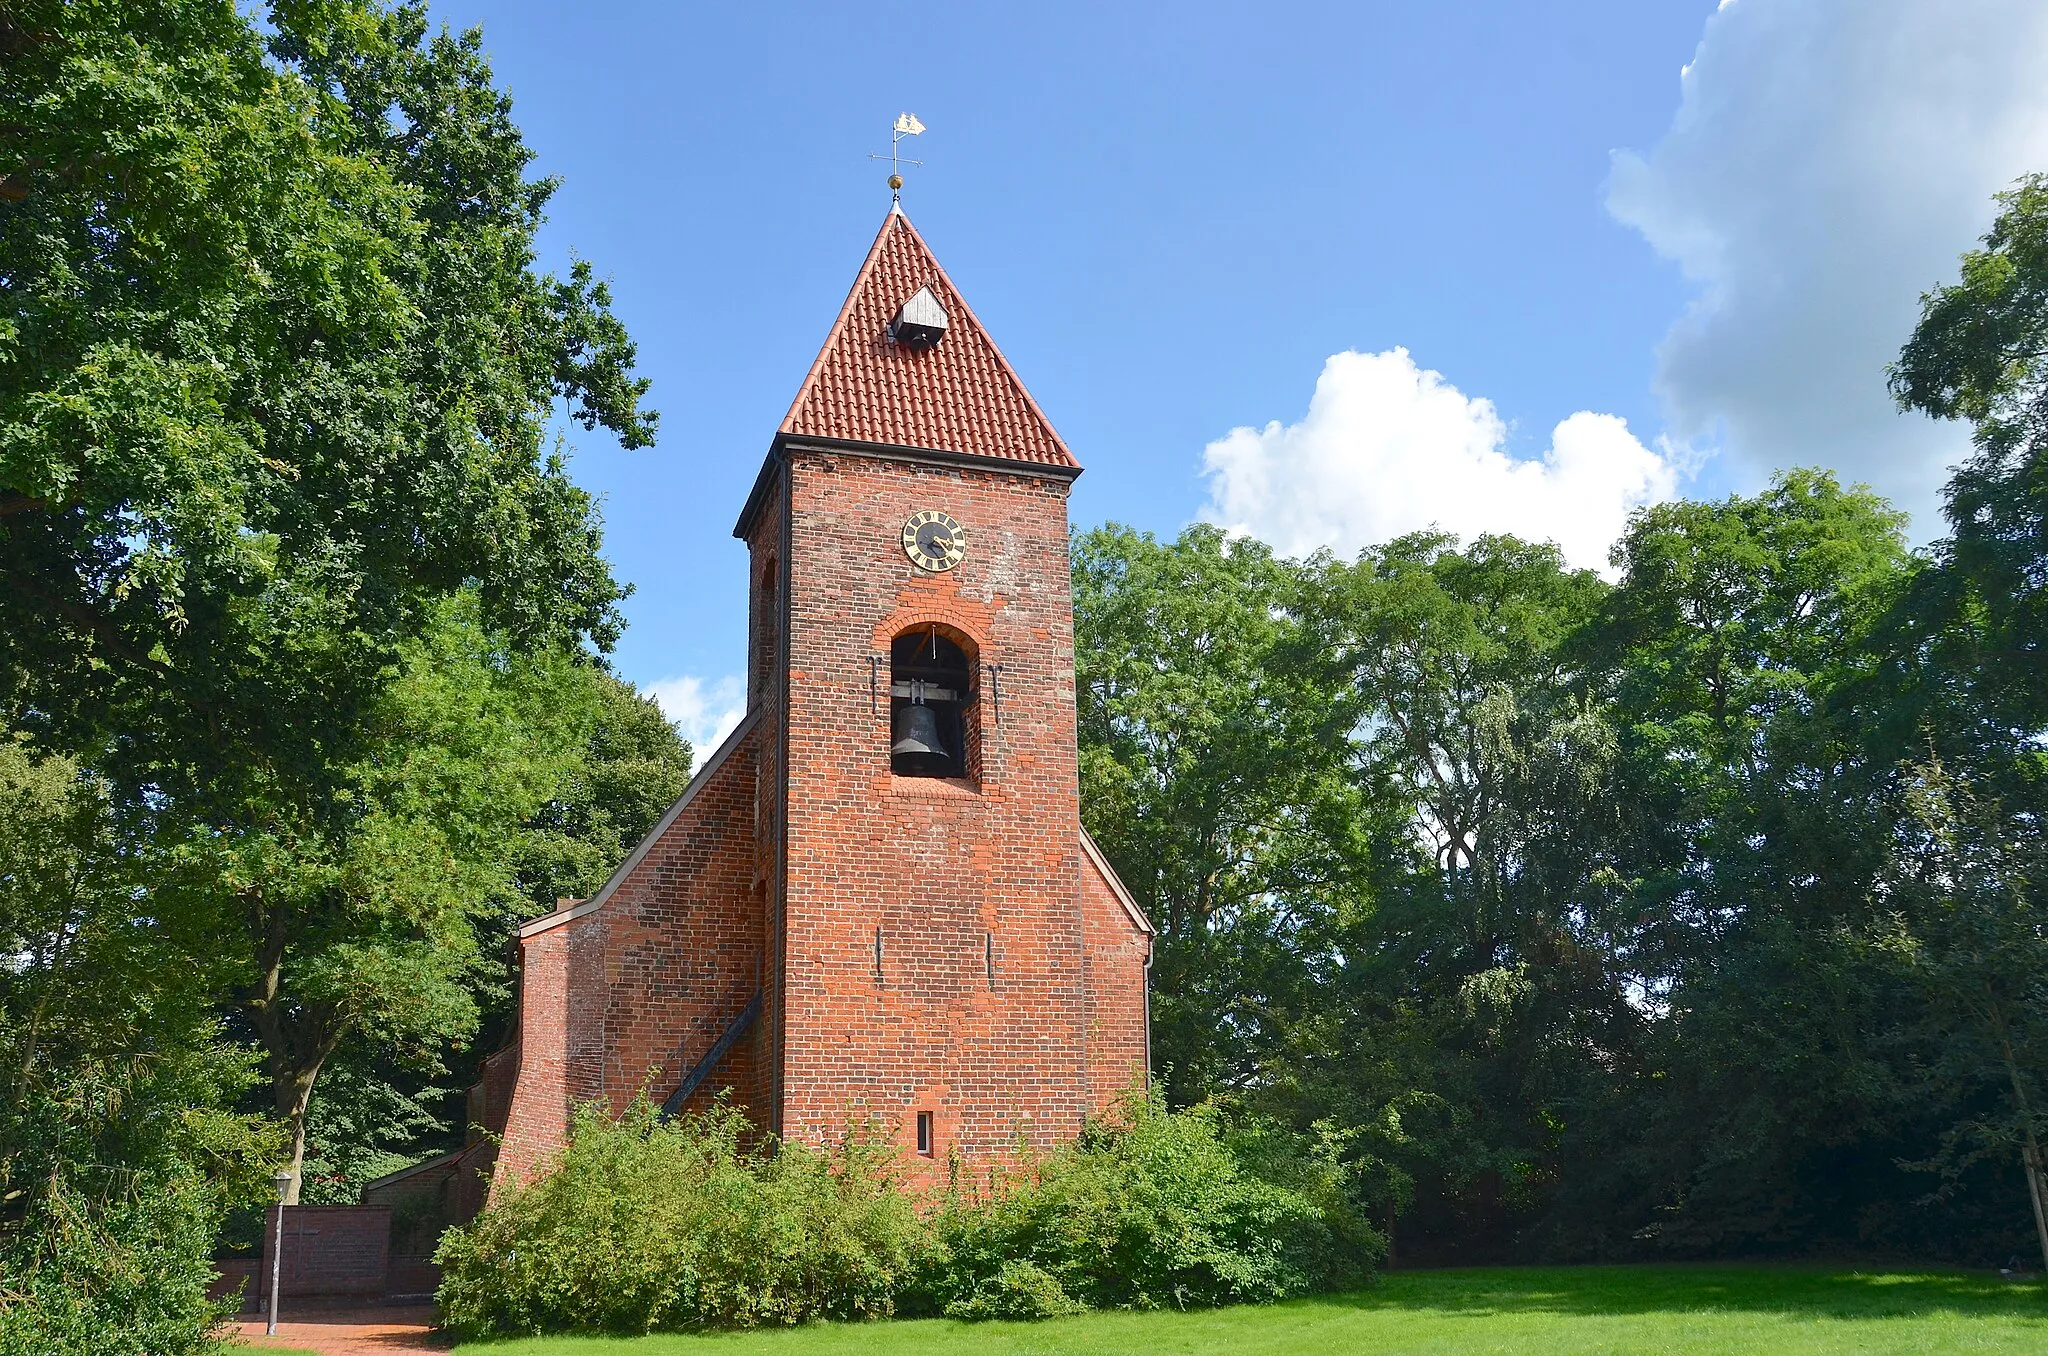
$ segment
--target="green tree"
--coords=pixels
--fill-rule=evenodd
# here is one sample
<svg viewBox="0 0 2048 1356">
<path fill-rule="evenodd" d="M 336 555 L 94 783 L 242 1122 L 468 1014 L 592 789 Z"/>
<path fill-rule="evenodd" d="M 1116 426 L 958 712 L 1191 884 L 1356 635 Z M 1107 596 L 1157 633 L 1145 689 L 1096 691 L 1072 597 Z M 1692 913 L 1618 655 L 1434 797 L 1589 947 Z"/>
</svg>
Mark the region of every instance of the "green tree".
<svg viewBox="0 0 2048 1356">
<path fill-rule="evenodd" d="M 1890 610 L 1911 575 L 1898 514 L 1864 488 L 1846 489 L 1822 472 L 1789 471 L 1758 495 L 1661 505 L 1638 514 L 1613 555 L 1624 576 L 1585 641 L 1618 730 L 1616 851 L 1641 962 L 1660 1013 L 1653 1061 L 1631 1104 L 1655 1133 L 1620 1140 L 1612 1161 L 1649 1197 L 1634 1212 L 1658 1245 L 1692 1251 L 1789 1246 L 1822 1237 L 1857 1246 L 1860 1207 L 1904 1189 L 1879 1146 L 1902 1130 L 1903 1099 L 1872 1040 L 1898 994 L 1861 951 L 1895 802 L 1872 708 Z M 1847 1196 L 1836 1190 L 1853 1172 L 1864 1174 Z M 1596 1215 L 1604 1198 L 1588 1196 L 1582 1214 Z M 1881 1170 L 1849 1166 L 1874 1157 Z"/>
<path fill-rule="evenodd" d="M 1349 888 L 1360 818 L 1345 772 L 1348 718 L 1293 618 L 1300 573 L 1260 544 L 1196 525 L 1171 544 L 1114 525 L 1078 536 L 1074 545 L 1076 657 L 1084 818 L 1159 932 L 1153 970 L 1154 1055 L 1174 1100 L 1185 1103 L 1253 1080 L 1276 1053 L 1309 992 L 1314 935 Z"/>
<path fill-rule="evenodd" d="M 201 1352 L 220 1309 L 204 1299 L 214 1235 L 226 1206 L 260 1182 L 278 1145 L 260 1123 L 233 1113 L 232 1100 L 254 1075 L 243 1053 L 220 1042 L 205 957 L 211 922 L 205 899 L 165 861 L 147 818 L 123 813 L 105 783 L 63 758 L 38 758 L 17 736 L 0 737 L 0 1018 L 0 1349 L 11 1351 L 108 1351 L 141 1355 Z"/>
<path fill-rule="evenodd" d="M 484 1007 L 504 995 L 503 944 L 515 919 L 535 912 L 529 889 L 601 881 L 623 853 L 626 834 L 651 822 L 649 798 L 686 778 L 689 749 L 651 707 L 617 680 L 572 655 L 519 655 L 494 640 L 466 598 L 448 606 L 434 629 L 402 651 L 400 674 L 371 712 L 369 750 L 347 779 L 345 812 L 298 818 L 280 812 L 243 831 L 211 831 L 188 849 L 225 895 L 237 900 L 260 946 L 240 974 L 241 1011 L 265 1053 L 276 1114 L 291 1128 L 294 1170 L 300 1161 L 313 1089 L 328 1060 L 351 1041 L 430 1078 L 447 1073 L 447 1056 L 476 1033 Z M 638 774 L 651 784 L 624 791 L 617 782 Z"/>
<path fill-rule="evenodd" d="M 1950 532 L 1935 553 L 1945 567 L 1937 581 L 1946 588 L 1954 642 L 1968 647 L 1956 660 L 1982 671 L 2001 714 L 2039 730 L 2048 720 L 2048 574 L 2041 568 L 2048 559 L 2048 173 L 2027 176 L 1997 199 L 2001 209 L 1981 248 L 1963 255 L 1958 281 L 1939 285 L 1923 296 L 1921 318 L 1890 373 L 1891 390 L 1902 408 L 1972 423 L 1975 452 L 1956 469 L 1946 491 L 1944 509 Z"/>
<path fill-rule="evenodd" d="M 1582 824 L 1587 788 L 1597 785 L 1606 733 L 1571 692 L 1574 671 L 1564 643 L 1591 613 L 1603 589 L 1592 572 L 1566 570 L 1555 547 L 1484 536 L 1462 551 L 1444 534 L 1422 533 L 1364 553 L 1355 565 L 1331 564 L 1324 582 L 1321 639 L 1354 693 L 1364 777 L 1390 791 L 1407 810 L 1473 966 L 1484 971 L 1499 962 L 1513 925 L 1502 913 L 1510 880 L 1544 860 L 1532 840 Z M 1547 806 L 1557 813 L 1539 824 Z"/>
<path fill-rule="evenodd" d="M 525 176 L 530 157 L 472 33 L 429 35 L 424 6 L 333 0 L 272 4 L 268 38 L 227 0 L 186 0 L 145 7 L 18 0 L 0 9 L 0 115 L 8 190 L 0 196 L 0 372 L 0 696 L 44 746 L 76 752 L 128 802 L 179 831 L 185 869 L 209 879 L 238 933 L 240 1013 L 263 1041 L 278 1112 L 293 1130 L 295 1165 L 317 1071 L 349 1032 L 371 1029 L 421 1062 L 476 1022 L 477 919 L 510 906 L 502 843 L 553 789 L 572 737 L 542 702 L 518 707 L 521 686 L 562 680 L 578 650 L 616 636 L 620 591 L 599 554 L 596 513 L 545 446 L 555 407 L 635 448 L 653 437 L 629 341 L 587 264 L 558 279 L 537 269 L 533 241 L 554 183 Z M 482 684 L 457 694 L 422 667 L 444 662 Z M 475 614 L 451 628 L 450 598 Z"/>
<path fill-rule="evenodd" d="M 468 802 L 452 813 L 432 804 L 421 811 L 435 830 L 458 818 L 475 830 L 459 851 L 472 875 L 468 893 L 448 904 L 461 914 L 460 946 L 474 956 L 457 981 L 474 1006 L 450 1008 L 432 1040 L 393 1042 L 384 1025 L 356 1023 L 339 1032 L 307 1103 L 305 1176 L 308 1199 L 354 1202 L 364 1182 L 462 1142 L 466 1129 L 459 1087 L 472 1070 L 478 1045 L 509 1023 L 511 994 L 505 970 L 517 922 L 550 909 L 561 895 L 589 896 L 676 799 L 689 779 L 692 751 L 652 700 L 595 664 L 571 663 L 539 668 L 500 658 L 479 664 L 436 661 L 422 670 L 438 692 L 453 682 L 457 704 L 439 724 L 393 733 L 393 755 L 431 768 L 431 796 L 470 783 L 495 805 Z M 331 895 L 308 904 L 340 915 L 334 924 L 381 936 L 386 920 L 359 912 L 367 900 Z M 451 747 L 447 737 L 493 726 L 498 735 L 473 746 Z M 411 869 L 442 873 L 449 858 L 414 851 Z M 281 962 L 281 984 L 292 988 L 292 966 L 313 956 L 288 951 Z M 483 638 L 472 629 L 463 643 L 479 647 Z M 389 813 L 389 801 L 368 813 Z M 365 780 L 372 792 L 386 783 Z"/>
<path fill-rule="evenodd" d="M 1322 1022 L 1303 1025 L 1288 1071 L 1298 1120 L 1324 1115 L 1367 1132 L 1364 1144 L 1399 1167 L 1391 1195 L 1411 1178 L 1437 1217 L 1523 1206 L 1553 1175 L 1559 1108 L 1590 1057 L 1627 1065 L 1638 1025 L 1605 907 L 1615 892 L 1601 885 L 1613 816 L 1606 783 L 1614 739 L 1601 710 L 1586 701 L 1569 642 L 1598 606 L 1605 587 L 1589 572 L 1567 570 L 1554 547 L 1484 536 L 1464 549 L 1441 533 L 1419 533 L 1321 568 L 1306 607 L 1319 649 L 1340 677 L 1355 716 L 1354 773 L 1364 797 L 1389 809 L 1374 837 L 1371 906 L 1354 908 L 1341 932 Z"/>
<path fill-rule="evenodd" d="M 1939 1152 L 1926 1164 L 1951 1176 L 1987 1157 L 2018 1158 L 2044 1264 L 2048 1268 L 2048 1177 L 2044 1169 L 2044 1140 L 2048 1140 L 2048 913 L 2038 889 L 2048 862 L 2032 809 L 2014 814 L 1957 780 L 1937 761 L 1915 767 L 1907 793 L 1912 812 L 1885 887 L 1892 910 L 1876 941 L 1901 970 L 1908 988 L 1924 1000 L 1902 1023 L 1913 1038 L 1920 1090 L 1952 1109 Z"/>
<path fill-rule="evenodd" d="M 589 898 L 680 796 L 691 778 L 693 752 L 653 699 L 617 677 L 594 666 L 580 666 L 569 706 L 580 752 L 527 824 L 517 855 L 516 873 L 520 891 L 541 913 L 554 907 L 560 898 Z"/>
<path fill-rule="evenodd" d="M 1975 452 L 1956 468 L 1944 497 L 1949 533 L 1899 609 L 1894 724 L 1912 752 L 1903 774 L 1909 814 L 1894 842 L 1887 900 L 1895 909 L 1886 943 L 1924 1007 L 1902 1025 L 1920 1038 L 1913 1049 L 1951 1109 L 1944 1153 L 1931 1161 L 1949 1172 L 1991 1152 L 2019 1157 L 2044 1259 L 2048 1263 L 2048 1166 L 2041 1155 L 2048 1128 L 2042 1073 L 2048 1066 L 2048 990 L 2041 982 L 2043 913 L 2037 897 L 2045 852 L 2039 810 L 2048 763 L 2041 740 L 2048 726 L 2048 349 L 2048 175 L 2035 174 L 1998 196 L 2000 210 L 1980 249 L 1964 254 L 1958 278 L 1923 295 L 1921 319 L 1891 372 L 1891 389 L 1902 407 L 1971 422 Z"/>
<path fill-rule="evenodd" d="M 0 203 L 0 282 L 10 298 L 0 349 L 0 682 L 56 747 L 87 748 L 111 734 L 104 770 L 219 818 L 236 818 L 251 795 L 320 794 L 407 636 L 441 596 L 473 580 L 492 624 L 528 642 L 615 634 L 617 590 L 599 556 L 591 502 L 542 451 L 553 400 L 637 447 L 652 436 L 628 342 L 586 266 L 560 281 L 534 269 L 532 240 L 553 183 L 524 178 L 527 153 L 472 35 L 426 39 L 423 7 L 382 10 L 366 2 L 275 5 L 271 49 L 228 0 L 133 6 L 18 0 L 0 12 L 0 105 L 11 191 Z"/>
</svg>

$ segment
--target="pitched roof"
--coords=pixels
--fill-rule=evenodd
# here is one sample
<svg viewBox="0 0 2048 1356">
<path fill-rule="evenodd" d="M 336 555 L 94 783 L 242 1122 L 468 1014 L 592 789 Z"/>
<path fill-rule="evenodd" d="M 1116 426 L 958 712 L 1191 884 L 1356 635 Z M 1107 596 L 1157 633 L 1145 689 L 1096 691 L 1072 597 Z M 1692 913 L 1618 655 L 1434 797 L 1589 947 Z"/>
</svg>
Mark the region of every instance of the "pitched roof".
<svg viewBox="0 0 2048 1356">
<path fill-rule="evenodd" d="M 782 435 L 823 438 L 1028 462 L 1079 470 L 1077 462 L 952 284 L 906 216 L 894 208 L 883 223 L 835 323 L 779 430 Z M 945 336 L 928 348 L 895 342 L 888 330 L 898 308 L 928 286 L 947 313 Z"/>
</svg>

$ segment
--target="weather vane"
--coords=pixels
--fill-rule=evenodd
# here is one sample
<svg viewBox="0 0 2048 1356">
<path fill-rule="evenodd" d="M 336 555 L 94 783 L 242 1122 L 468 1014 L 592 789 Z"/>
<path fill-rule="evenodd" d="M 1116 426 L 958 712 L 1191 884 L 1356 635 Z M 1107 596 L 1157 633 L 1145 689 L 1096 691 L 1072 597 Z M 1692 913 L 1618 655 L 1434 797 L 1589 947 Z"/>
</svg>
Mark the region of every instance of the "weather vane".
<svg viewBox="0 0 2048 1356">
<path fill-rule="evenodd" d="M 922 167 L 922 161 L 900 157 L 900 142 L 905 135 L 920 135 L 925 129 L 925 125 L 910 112 L 902 112 L 895 121 L 892 130 L 891 152 L 886 158 L 878 153 L 870 153 L 868 158 L 877 160 L 886 159 L 890 161 L 892 170 L 887 182 L 892 191 L 892 203 L 900 204 L 900 192 L 903 182 L 900 170 L 903 165 Z"/>
</svg>

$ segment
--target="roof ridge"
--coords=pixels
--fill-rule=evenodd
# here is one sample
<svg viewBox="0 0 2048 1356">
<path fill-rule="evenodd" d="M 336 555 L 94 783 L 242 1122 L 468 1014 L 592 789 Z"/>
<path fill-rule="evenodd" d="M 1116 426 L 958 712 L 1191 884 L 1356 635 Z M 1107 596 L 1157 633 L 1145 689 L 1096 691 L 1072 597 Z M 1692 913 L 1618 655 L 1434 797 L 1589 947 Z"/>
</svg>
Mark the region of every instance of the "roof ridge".
<svg viewBox="0 0 2048 1356">
<path fill-rule="evenodd" d="M 1080 469 L 1064 441 L 907 215 L 892 206 L 867 253 L 833 325 L 780 425 L 779 434 L 818 437 Z M 953 317 L 932 345 L 899 344 L 887 334 L 891 319 L 919 287 L 933 287 Z"/>
</svg>

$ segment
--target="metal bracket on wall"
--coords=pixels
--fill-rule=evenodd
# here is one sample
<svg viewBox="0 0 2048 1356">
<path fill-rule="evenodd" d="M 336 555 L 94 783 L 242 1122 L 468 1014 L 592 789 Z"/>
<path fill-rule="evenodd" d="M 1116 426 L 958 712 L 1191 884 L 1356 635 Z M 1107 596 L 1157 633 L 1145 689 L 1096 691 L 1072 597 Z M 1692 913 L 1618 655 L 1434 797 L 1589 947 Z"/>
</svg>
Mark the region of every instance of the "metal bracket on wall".
<svg viewBox="0 0 2048 1356">
<path fill-rule="evenodd" d="M 885 661 L 882 655 L 869 655 L 868 660 L 870 667 L 870 694 L 871 714 L 878 714 L 879 678 L 880 668 Z"/>
<path fill-rule="evenodd" d="M 1004 667 L 999 664 L 982 663 L 981 667 L 987 675 L 987 685 L 990 693 L 993 719 L 995 723 L 1000 723 L 1000 676 Z"/>
</svg>

